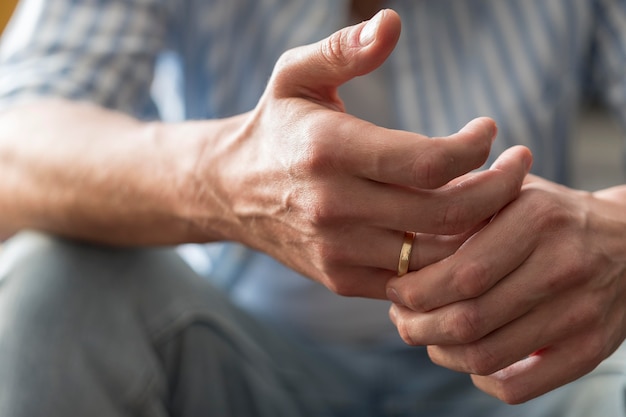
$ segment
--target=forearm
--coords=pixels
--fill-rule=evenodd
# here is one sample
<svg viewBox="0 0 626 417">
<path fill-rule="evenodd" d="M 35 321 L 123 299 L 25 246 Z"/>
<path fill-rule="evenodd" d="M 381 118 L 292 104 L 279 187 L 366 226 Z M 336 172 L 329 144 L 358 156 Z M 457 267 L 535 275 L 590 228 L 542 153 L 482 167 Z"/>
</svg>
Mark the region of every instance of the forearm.
<svg viewBox="0 0 626 417">
<path fill-rule="evenodd" d="M 626 185 L 620 185 L 598 191 L 593 193 L 595 197 L 605 200 L 614 202 L 616 205 L 626 207 Z M 619 210 L 618 213 L 621 213 L 626 218 L 626 210 L 623 211 Z"/>
<path fill-rule="evenodd" d="M 217 236 L 201 236 L 185 217 L 189 196 L 185 185 L 192 176 L 200 144 L 195 130 L 181 124 L 178 129 L 158 123 L 142 123 L 127 116 L 90 105 L 56 101 L 39 103 L 14 109 L 0 115 L 0 163 L 2 174 L 0 185 L 0 237 L 6 237 L 21 229 L 32 228 L 81 239 L 119 245 L 150 244 L 165 244 L 215 238 Z"/>
</svg>

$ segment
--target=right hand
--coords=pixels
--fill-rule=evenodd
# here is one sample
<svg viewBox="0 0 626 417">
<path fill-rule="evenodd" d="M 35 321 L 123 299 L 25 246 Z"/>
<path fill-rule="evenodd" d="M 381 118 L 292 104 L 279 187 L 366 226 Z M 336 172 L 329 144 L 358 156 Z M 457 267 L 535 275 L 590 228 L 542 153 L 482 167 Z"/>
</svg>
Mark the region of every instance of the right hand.
<svg viewBox="0 0 626 417">
<path fill-rule="evenodd" d="M 346 114 L 336 88 L 354 77 L 371 72 L 383 63 L 395 46 L 400 33 L 400 18 L 394 11 L 384 10 L 367 23 L 346 28 L 317 43 L 287 51 L 279 60 L 263 96 L 254 110 L 235 119 L 241 124 L 228 141 L 206 149 L 198 159 L 197 175 L 204 175 L 205 191 L 196 196 L 195 224 L 231 240 L 235 240 L 262 251 L 342 295 L 385 298 L 385 283 L 395 275 L 404 231 L 418 231 L 410 266 L 414 270 L 451 254 L 479 226 L 517 196 L 532 159 L 527 148 L 517 147 L 502 154 L 491 170 L 470 174 L 485 162 L 496 133 L 495 123 L 489 118 L 477 118 L 455 134 L 444 138 L 429 138 L 418 134 L 381 128 Z M 222 208 L 219 221 L 202 213 L 202 201 L 205 197 L 219 200 Z"/>
</svg>

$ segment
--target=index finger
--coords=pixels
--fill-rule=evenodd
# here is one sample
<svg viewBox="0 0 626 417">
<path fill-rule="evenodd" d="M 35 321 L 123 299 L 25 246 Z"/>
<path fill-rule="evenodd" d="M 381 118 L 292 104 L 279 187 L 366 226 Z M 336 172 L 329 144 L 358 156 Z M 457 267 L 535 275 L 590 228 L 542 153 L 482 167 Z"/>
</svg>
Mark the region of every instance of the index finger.
<svg viewBox="0 0 626 417">
<path fill-rule="evenodd" d="M 337 141 L 335 150 L 343 161 L 344 167 L 351 167 L 353 175 L 383 183 L 428 189 L 438 188 L 453 179 L 482 166 L 486 161 L 497 132 L 496 122 L 486 116 L 471 121 L 458 132 L 447 137 L 433 138 L 413 133 L 386 129 L 367 124 L 367 127 L 344 124 L 339 133 L 342 138 L 354 137 L 355 130 L 359 136 L 356 141 L 346 140 Z"/>
</svg>

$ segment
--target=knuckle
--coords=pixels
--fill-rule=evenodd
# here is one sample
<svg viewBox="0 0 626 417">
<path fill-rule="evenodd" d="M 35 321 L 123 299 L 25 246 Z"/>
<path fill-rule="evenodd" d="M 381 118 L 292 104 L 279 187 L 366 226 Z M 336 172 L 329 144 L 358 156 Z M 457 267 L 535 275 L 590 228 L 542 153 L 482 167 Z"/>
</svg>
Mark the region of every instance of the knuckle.
<svg viewBox="0 0 626 417">
<path fill-rule="evenodd" d="M 294 61 L 295 57 L 295 49 L 290 49 L 285 51 L 280 55 L 275 64 L 274 68 L 275 72 L 280 72 L 289 68 L 290 64 Z"/>
<path fill-rule="evenodd" d="M 413 335 L 412 326 L 410 326 L 410 321 L 405 318 L 402 313 L 399 312 L 396 317 L 395 322 L 396 327 L 399 335 L 405 344 L 412 346 L 417 346 L 418 344 Z"/>
<path fill-rule="evenodd" d="M 440 212 L 439 229 L 444 234 L 454 234 L 466 229 L 465 220 L 467 217 L 467 207 L 463 206 L 454 200 L 450 200 L 447 205 L 446 203 Z"/>
<path fill-rule="evenodd" d="M 606 315 L 608 307 L 606 301 L 603 297 L 595 297 L 591 296 L 586 300 L 581 301 L 582 306 L 578 314 L 583 316 L 584 323 L 593 328 L 602 328 L 606 319 Z"/>
<path fill-rule="evenodd" d="M 567 257 L 567 261 L 562 263 L 561 275 L 573 283 L 580 281 L 582 277 L 586 277 L 590 271 L 591 267 L 591 263 L 588 255 L 584 251 L 573 249 L 571 250 Z"/>
<path fill-rule="evenodd" d="M 360 295 L 358 282 L 345 275 L 336 273 L 332 275 L 326 274 L 325 282 L 326 287 L 331 291 L 336 294 L 342 296 L 351 297 Z"/>
<path fill-rule="evenodd" d="M 572 332 L 574 332 L 591 325 L 595 322 L 595 318 L 591 317 L 597 313 L 591 311 L 586 302 L 580 302 L 575 308 L 571 308 L 561 312 L 563 327 L 570 330 Z"/>
<path fill-rule="evenodd" d="M 275 63 L 270 82 L 271 85 L 278 86 L 282 86 L 289 83 L 291 79 L 292 70 L 298 61 L 299 48 L 294 48 L 286 51 L 281 54 Z"/>
<path fill-rule="evenodd" d="M 521 404 L 531 399 L 532 397 L 530 393 L 522 388 L 515 385 L 505 383 L 500 386 L 497 397 L 505 403 L 511 405 L 516 405 Z"/>
<path fill-rule="evenodd" d="M 338 217 L 338 210 L 336 206 L 330 202 L 326 202 L 326 198 L 321 198 L 307 205 L 306 211 L 306 215 L 316 230 L 334 225 L 334 219 Z M 325 253 L 325 255 L 332 255 L 329 253 Z"/>
<path fill-rule="evenodd" d="M 442 162 L 446 157 L 438 147 L 434 146 L 419 156 L 419 158 L 415 158 L 412 171 L 414 176 L 413 179 L 414 184 L 429 189 L 433 189 L 443 185 L 446 181 L 446 164 L 442 163 Z"/>
<path fill-rule="evenodd" d="M 476 260 L 469 260 L 459 264 L 452 270 L 451 279 L 451 286 L 457 294 L 466 299 L 476 297 L 484 293 L 489 288 L 489 279 L 487 267 L 482 263 Z"/>
<path fill-rule="evenodd" d="M 608 338 L 605 331 L 601 330 L 597 330 L 589 333 L 582 344 L 578 352 L 579 358 L 575 365 L 578 367 L 576 374 L 581 375 L 587 374 L 597 367 L 602 361 L 610 355 L 612 344 L 608 342 Z"/>
<path fill-rule="evenodd" d="M 405 305 L 414 311 L 422 313 L 429 310 L 422 295 L 419 291 L 405 291 L 402 295 L 402 300 L 404 305 Z"/>
<path fill-rule="evenodd" d="M 349 64 L 350 60 L 344 52 L 344 41 L 343 32 L 341 31 L 333 34 L 320 43 L 320 55 L 329 65 L 343 67 Z"/>
<path fill-rule="evenodd" d="M 567 211 L 563 210 L 562 207 L 551 201 L 549 202 L 545 202 L 542 206 L 538 208 L 540 211 L 541 225 L 547 230 L 560 230 L 570 225 L 572 220 L 572 218 Z"/>
<path fill-rule="evenodd" d="M 575 218 L 570 211 L 565 209 L 562 204 L 544 191 L 535 189 L 533 190 L 528 190 L 523 193 L 523 198 L 527 207 L 528 212 L 533 213 L 533 217 L 536 222 L 536 227 L 544 231 L 559 231 L 566 227 L 570 227 Z"/>
<path fill-rule="evenodd" d="M 482 318 L 478 309 L 474 303 L 467 303 L 455 309 L 443 317 L 441 322 L 442 332 L 450 341 L 461 344 L 467 344 L 475 341 L 482 336 L 481 332 L 482 326 Z"/>
<path fill-rule="evenodd" d="M 322 186 L 317 187 L 313 187 L 309 190 L 306 201 L 303 205 L 304 216 L 307 218 L 313 229 L 319 233 L 323 230 L 327 231 L 337 225 L 339 219 L 343 218 L 343 209 L 340 202 L 331 196 L 332 192 Z"/>
<path fill-rule="evenodd" d="M 510 405 L 514 405 L 523 403 L 531 399 L 535 396 L 530 390 L 529 384 L 520 384 L 518 379 L 514 375 L 507 373 L 497 373 L 487 377 L 490 382 L 491 388 L 489 391 L 493 396 Z M 475 384 L 476 384 L 476 380 L 472 378 Z M 481 388 L 478 384 L 477 387 Z"/>
<path fill-rule="evenodd" d="M 330 136 L 321 130 L 324 122 L 318 121 L 318 118 L 310 118 L 308 123 L 302 122 L 301 131 L 305 140 L 298 152 L 298 156 L 294 164 L 294 168 L 297 172 L 306 175 L 313 175 L 325 172 L 332 166 L 335 159 L 334 147 L 325 139 Z"/>
<path fill-rule="evenodd" d="M 442 190 L 442 192 L 433 197 L 439 210 L 434 212 L 434 224 L 438 234 L 453 235 L 465 232 L 490 216 L 492 216 L 496 207 L 488 209 L 479 204 L 475 204 L 470 198 L 469 200 L 466 193 L 467 189 L 466 186 L 471 183 L 471 179 L 462 184 Z M 495 204 L 495 200 L 488 203 Z"/>
<path fill-rule="evenodd" d="M 585 260 L 586 254 L 578 253 L 579 256 L 574 256 L 570 253 L 566 261 L 558 263 L 559 270 L 554 272 L 553 274 L 546 274 L 545 284 L 549 291 L 552 292 L 563 291 L 580 285 L 584 285 L 586 280 L 591 276 L 589 263 Z"/>
<path fill-rule="evenodd" d="M 489 375 L 499 370 L 499 365 L 500 361 L 497 355 L 492 352 L 484 343 L 477 342 L 467 346 L 465 353 L 465 365 L 466 363 L 468 373 L 483 376 Z"/>
</svg>

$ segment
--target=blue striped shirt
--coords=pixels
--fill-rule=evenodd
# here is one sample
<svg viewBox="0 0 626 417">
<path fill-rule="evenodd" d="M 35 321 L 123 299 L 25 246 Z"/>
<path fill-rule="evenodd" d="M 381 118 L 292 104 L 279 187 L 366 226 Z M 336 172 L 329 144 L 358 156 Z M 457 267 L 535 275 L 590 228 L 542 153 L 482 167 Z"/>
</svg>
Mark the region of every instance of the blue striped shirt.
<svg viewBox="0 0 626 417">
<path fill-rule="evenodd" d="M 403 31 L 396 50 L 378 72 L 346 84 L 341 90 L 348 111 L 381 125 L 437 136 L 451 134 L 475 116 L 492 116 L 499 125 L 499 137 L 494 145 L 493 156 L 515 143 L 528 146 L 535 156 L 534 173 L 567 184 L 569 144 L 581 102 L 592 94 L 606 102 L 626 127 L 626 0 L 387 0 L 383 6 L 397 10 L 403 18 Z M 350 0 L 22 0 L 18 13 L 3 40 L 0 55 L 0 108 L 42 96 L 59 96 L 91 101 L 144 118 L 194 119 L 224 117 L 252 109 L 261 95 L 277 58 L 288 48 L 315 41 L 350 23 Z M 372 328 L 383 336 L 394 332 L 386 318 L 387 305 L 381 302 L 338 298 L 264 256 L 233 245 L 211 247 L 201 266 L 229 285 L 235 299 L 257 314 L 303 328 L 322 338 L 371 339 Z M 205 249 L 186 247 L 186 253 L 201 251 L 206 256 Z M 350 314 L 357 308 L 370 314 Z"/>
</svg>

